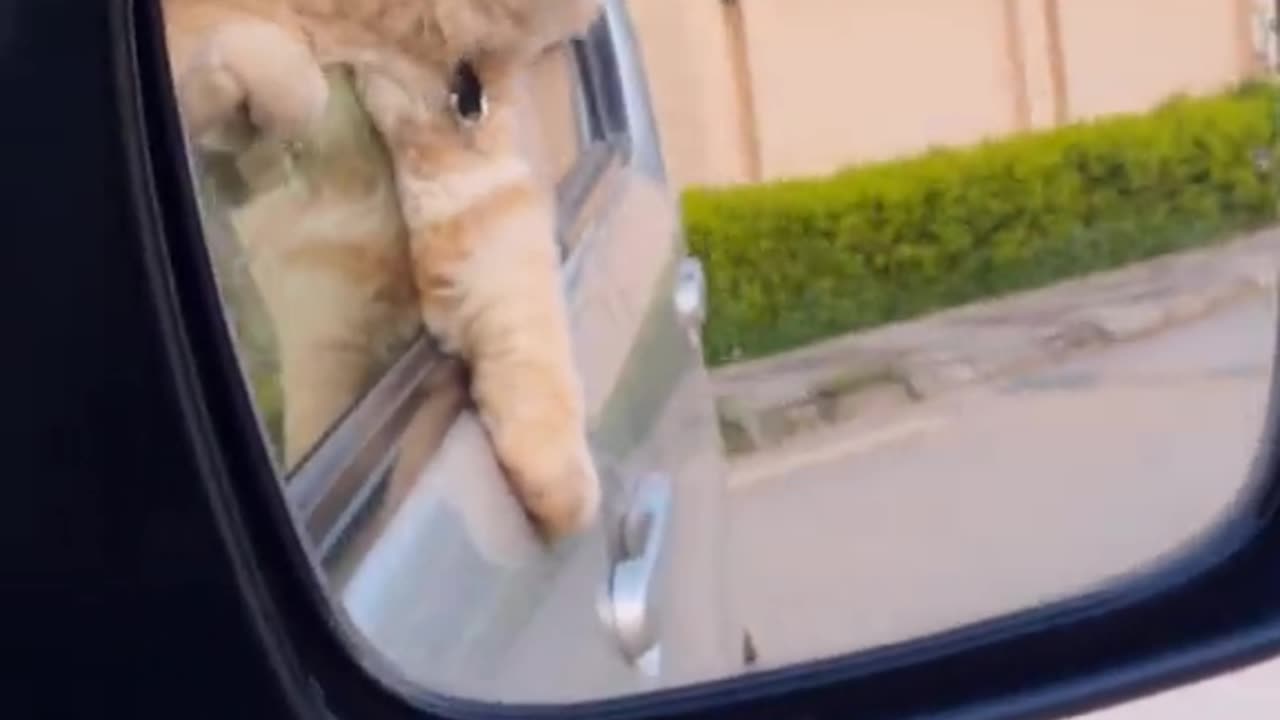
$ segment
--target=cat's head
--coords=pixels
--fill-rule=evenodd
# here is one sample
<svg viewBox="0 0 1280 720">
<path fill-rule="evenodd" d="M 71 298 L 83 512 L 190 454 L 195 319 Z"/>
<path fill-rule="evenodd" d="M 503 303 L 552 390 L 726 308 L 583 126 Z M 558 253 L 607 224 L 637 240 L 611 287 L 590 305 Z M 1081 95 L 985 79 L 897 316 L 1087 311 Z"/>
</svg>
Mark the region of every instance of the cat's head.
<svg viewBox="0 0 1280 720">
<path fill-rule="evenodd" d="M 544 50 L 588 29 L 601 12 L 601 0 L 413 0 L 428 4 L 427 38 L 430 47 L 419 48 L 417 68 L 398 70 L 391 66 L 372 69 L 365 82 L 366 104 L 372 102 L 384 117 L 394 117 L 397 113 L 414 116 L 417 129 L 413 151 L 419 162 L 446 173 L 511 154 L 516 135 L 516 111 L 525 96 L 521 88 L 523 74 Z"/>
<path fill-rule="evenodd" d="M 518 79 L 543 51 L 587 30 L 602 11 L 601 0 L 425 0 L 433 3 L 436 22 L 446 40 L 447 51 L 440 56 L 438 71 L 448 97 L 448 104 L 455 120 L 460 122 L 466 136 L 478 147 L 487 146 L 486 136 L 497 138 L 511 135 L 500 126 L 508 125 L 516 100 Z"/>
<path fill-rule="evenodd" d="M 434 19 L 451 54 L 493 58 L 516 63 L 527 62 L 548 46 L 585 31 L 601 11 L 601 0 L 424 0 L 432 3 Z"/>
</svg>

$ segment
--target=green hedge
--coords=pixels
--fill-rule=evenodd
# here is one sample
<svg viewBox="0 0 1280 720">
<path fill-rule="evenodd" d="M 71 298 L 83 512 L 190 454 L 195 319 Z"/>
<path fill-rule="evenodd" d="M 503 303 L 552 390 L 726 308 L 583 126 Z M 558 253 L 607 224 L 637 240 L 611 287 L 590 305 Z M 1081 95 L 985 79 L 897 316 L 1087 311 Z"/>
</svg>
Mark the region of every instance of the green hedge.
<svg viewBox="0 0 1280 720">
<path fill-rule="evenodd" d="M 1277 91 L 1256 83 L 1213 98 L 1173 99 L 1148 114 L 1115 117 L 992 141 L 966 149 L 933 151 L 909 159 L 860 167 L 823 178 L 716 189 L 691 189 L 682 198 L 690 249 L 706 263 L 711 305 L 704 345 L 711 363 L 766 355 L 839 334 L 994 295 L 1037 286 L 1215 240 L 1274 220 L 1277 214 L 1275 185 L 1259 156 L 1277 160 Z"/>
</svg>

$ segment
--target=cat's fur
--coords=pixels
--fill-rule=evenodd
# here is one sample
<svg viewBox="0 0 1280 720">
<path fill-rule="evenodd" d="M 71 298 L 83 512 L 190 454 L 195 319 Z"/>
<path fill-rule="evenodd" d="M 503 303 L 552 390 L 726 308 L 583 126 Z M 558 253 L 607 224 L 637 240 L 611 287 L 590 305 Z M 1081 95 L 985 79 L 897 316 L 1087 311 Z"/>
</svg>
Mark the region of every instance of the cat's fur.
<svg viewBox="0 0 1280 720">
<path fill-rule="evenodd" d="M 562 293 L 552 204 L 518 154 L 514 94 L 521 71 L 546 46 L 584 28 L 598 10 L 597 0 L 163 0 L 172 67 L 184 121 L 195 143 L 216 144 L 227 123 L 243 111 L 266 137 L 287 141 L 306 135 L 323 112 L 329 91 L 322 67 L 345 64 L 354 70 L 359 96 L 391 153 L 401 215 L 408 229 L 413 273 L 422 320 L 446 350 L 462 357 L 470 368 L 472 397 L 514 491 L 543 534 L 551 540 L 578 531 L 593 521 L 600 500 L 599 482 L 586 446 L 583 400 L 570 344 L 567 312 Z M 450 106 L 449 84 L 460 61 L 470 62 L 484 89 L 489 112 L 476 123 L 461 122 Z M 323 378 L 316 378 L 302 392 L 324 392 Z M 274 317 L 276 325 L 288 325 L 291 317 Z M 277 277 L 259 279 L 267 284 L 287 281 Z"/>
</svg>

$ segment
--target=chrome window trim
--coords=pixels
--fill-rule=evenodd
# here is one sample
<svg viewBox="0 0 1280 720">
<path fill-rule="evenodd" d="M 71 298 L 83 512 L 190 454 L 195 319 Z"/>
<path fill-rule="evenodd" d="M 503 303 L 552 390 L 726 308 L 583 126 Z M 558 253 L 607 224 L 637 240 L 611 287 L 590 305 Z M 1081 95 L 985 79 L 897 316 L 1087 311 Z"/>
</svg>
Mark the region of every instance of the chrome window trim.
<svg viewBox="0 0 1280 720">
<path fill-rule="evenodd" d="M 612 37 L 609 32 L 610 15 L 604 12 L 585 34 L 571 40 L 570 44 L 578 71 L 576 83 L 583 104 L 580 125 L 588 134 L 589 142 L 578 159 L 556 186 L 557 239 L 565 264 L 577 266 L 574 260 L 592 219 L 605 206 L 609 191 L 622 174 L 622 169 L 630 162 L 632 145 L 625 121 L 625 109 L 617 105 L 621 88 L 608 89 L 622 82 L 611 48 Z"/>
<path fill-rule="evenodd" d="M 438 366 L 443 356 L 429 337 L 421 333 L 396 361 L 331 429 L 284 480 L 286 497 L 296 516 L 299 527 L 317 561 L 326 560 L 352 520 L 385 479 L 396 450 L 396 440 L 406 429 L 415 409 L 417 392 Z"/>
<path fill-rule="evenodd" d="M 599 123 L 588 85 L 583 75 L 583 53 L 586 52 L 584 41 L 580 38 L 572 38 L 568 44 L 568 49 L 573 57 L 572 70 L 573 74 L 574 104 L 577 123 L 577 134 L 580 151 L 585 150 L 599 135 Z"/>
</svg>

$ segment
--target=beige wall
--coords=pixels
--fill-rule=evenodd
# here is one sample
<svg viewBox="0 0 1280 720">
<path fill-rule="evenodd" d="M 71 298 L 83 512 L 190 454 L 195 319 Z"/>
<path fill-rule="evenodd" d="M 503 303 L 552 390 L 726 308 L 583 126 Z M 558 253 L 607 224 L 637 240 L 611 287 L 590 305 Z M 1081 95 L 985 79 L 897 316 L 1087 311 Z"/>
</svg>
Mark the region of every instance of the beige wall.
<svg viewBox="0 0 1280 720">
<path fill-rule="evenodd" d="M 1015 118 L 1008 94 L 1012 81 L 999 0 L 743 0 L 749 64 L 755 95 L 762 171 L 764 178 L 821 173 L 839 165 L 889 157 L 920 148 L 922 142 L 966 144 L 987 134 L 1012 131 Z"/>
<path fill-rule="evenodd" d="M 668 164 L 677 185 L 730 183 L 824 173 L 845 165 L 913 153 L 934 145 L 966 144 L 1018 130 L 1040 128 L 1100 114 L 1145 109 L 1178 92 L 1208 92 L 1240 79 L 1258 66 L 1253 0 L 630 0 L 653 92 Z"/>
<path fill-rule="evenodd" d="M 628 4 L 641 44 L 670 174 L 682 183 L 713 184 L 735 182 L 749 176 L 749 151 L 740 126 L 745 109 L 739 99 L 733 64 L 732 34 L 726 21 L 724 4 L 719 0 L 629 0 Z"/>
<path fill-rule="evenodd" d="M 1197 93 L 1210 92 L 1241 76 L 1251 53 L 1251 32 L 1233 0 L 1060 0 L 1062 32 L 1070 114 L 1075 119 L 1119 111 L 1139 111 L 1161 102 L 1176 92 Z"/>
</svg>

